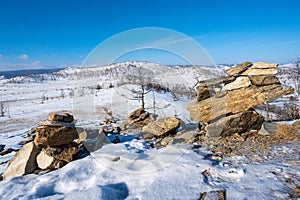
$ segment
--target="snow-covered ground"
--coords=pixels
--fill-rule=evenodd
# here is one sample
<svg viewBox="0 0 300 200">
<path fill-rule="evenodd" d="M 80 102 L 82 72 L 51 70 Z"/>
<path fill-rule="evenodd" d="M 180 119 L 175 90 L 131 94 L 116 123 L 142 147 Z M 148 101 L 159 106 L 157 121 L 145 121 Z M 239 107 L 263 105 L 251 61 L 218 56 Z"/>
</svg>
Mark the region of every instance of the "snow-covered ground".
<svg viewBox="0 0 300 200">
<path fill-rule="evenodd" d="M 299 163 L 291 162 L 276 157 L 263 163 L 249 162 L 245 157 L 224 157 L 222 161 L 215 160 L 208 157 L 212 153 L 204 149 L 194 149 L 189 145 L 173 145 L 160 149 L 151 148 L 145 141 L 133 139 L 117 144 L 108 144 L 99 150 L 84 158 L 70 163 L 61 169 L 42 175 L 36 175 L 32 174 L 7 180 L 0 182 L 0 199 L 129 199 L 199 199 L 201 193 L 221 189 L 226 190 L 227 199 L 287 199 L 291 193 L 291 186 L 286 183 L 289 178 L 298 177 L 294 181 L 299 185 L 300 170 Z M 172 67 L 142 62 L 131 63 L 117 63 L 99 68 L 81 69 L 69 68 L 61 71 L 48 74 L 17 77 L 10 79 L 0 79 L 0 101 L 5 102 L 6 108 L 5 117 L 0 117 L 0 144 L 5 144 L 7 148 L 19 149 L 28 131 L 40 121 L 48 117 L 49 112 L 64 110 L 74 113 L 77 124 L 82 126 L 89 125 L 99 126 L 99 122 L 108 116 L 107 111 L 111 111 L 113 116 L 118 118 L 123 119 L 132 111 L 139 107 L 142 102 L 132 99 L 136 95 L 130 91 L 138 89 L 138 85 L 124 84 L 124 75 L 132 65 L 141 66 L 154 71 L 153 81 L 170 88 L 175 91 L 176 100 L 171 92 L 158 91 L 146 93 L 146 109 L 153 113 L 155 104 L 155 113 L 160 117 L 175 116 L 187 123 L 191 121 L 186 106 L 190 96 L 182 96 L 182 91 L 188 91 L 195 83 L 197 79 L 201 80 L 222 75 L 222 70 L 215 68 L 179 67 Z M 12 158 L 15 152 L 0 157 L 0 175 L 8 161 Z M 280 151 L 287 153 L 294 151 L 295 145 L 283 147 Z M 90 111 L 89 108 L 93 109 L 87 116 L 77 110 L 84 109 Z M 206 170 L 210 171 L 211 177 L 201 173 Z M 82 99 L 86 100 L 85 104 L 79 105 Z M 94 88 L 98 85 L 102 86 L 99 90 Z M 219 68 L 229 68 L 225 64 Z"/>
</svg>

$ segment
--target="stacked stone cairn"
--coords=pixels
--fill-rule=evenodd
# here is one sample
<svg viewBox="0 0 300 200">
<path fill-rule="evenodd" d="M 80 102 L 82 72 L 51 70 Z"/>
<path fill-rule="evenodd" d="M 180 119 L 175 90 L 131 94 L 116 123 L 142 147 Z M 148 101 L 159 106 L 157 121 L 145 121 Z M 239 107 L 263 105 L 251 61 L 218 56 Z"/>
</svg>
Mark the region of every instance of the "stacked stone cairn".
<svg viewBox="0 0 300 200">
<path fill-rule="evenodd" d="M 252 63 L 250 62 L 245 62 L 241 64 L 225 71 L 228 76 L 206 80 L 201 82 L 197 87 L 197 98 L 190 102 L 187 107 L 193 120 L 199 122 L 199 128 L 202 132 L 202 134 L 209 137 L 218 136 L 224 137 L 232 135 L 236 133 L 241 134 L 253 130 L 259 130 L 264 122 L 264 117 L 255 111 L 254 107 L 267 101 L 271 101 L 288 94 L 292 94 L 295 90 L 291 87 L 283 87 L 277 77 L 276 78 L 278 64 L 271 64 L 263 62 Z"/>
<path fill-rule="evenodd" d="M 79 158 L 79 144 L 75 142 L 78 137 L 77 131 L 75 127 L 74 120 L 73 116 L 67 113 L 51 113 L 49 119 L 50 120 L 40 122 L 38 128 L 36 128 L 34 140 L 25 144 L 15 155 L 9 162 L 3 174 L 3 179 L 19 176 L 31 173 L 38 173 L 42 171 L 49 171 L 57 169 L 62 167 L 75 159 Z"/>
</svg>

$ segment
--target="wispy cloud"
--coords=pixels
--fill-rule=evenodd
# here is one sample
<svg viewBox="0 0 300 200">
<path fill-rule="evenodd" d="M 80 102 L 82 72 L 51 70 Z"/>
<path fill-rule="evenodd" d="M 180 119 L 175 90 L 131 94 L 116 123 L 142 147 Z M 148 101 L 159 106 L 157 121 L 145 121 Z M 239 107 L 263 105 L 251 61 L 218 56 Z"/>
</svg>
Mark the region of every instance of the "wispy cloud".
<svg viewBox="0 0 300 200">
<path fill-rule="evenodd" d="M 29 58 L 30 57 L 26 54 L 21 54 L 23 55 L 19 55 L 18 58 L 19 59 L 24 60 L 28 60 Z"/>
</svg>

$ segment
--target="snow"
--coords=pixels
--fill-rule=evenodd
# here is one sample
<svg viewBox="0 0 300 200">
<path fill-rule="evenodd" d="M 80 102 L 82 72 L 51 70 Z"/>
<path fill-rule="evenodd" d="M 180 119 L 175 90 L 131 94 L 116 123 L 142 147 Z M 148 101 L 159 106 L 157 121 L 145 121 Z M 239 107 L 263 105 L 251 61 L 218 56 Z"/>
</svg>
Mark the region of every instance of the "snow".
<svg viewBox="0 0 300 200">
<path fill-rule="evenodd" d="M 61 169 L 42 175 L 29 175 L 14 178 L 0 182 L 0 196 L 4 199 L 37 199 L 41 198 L 46 199 L 76 199 L 80 198 L 85 199 L 185 199 L 198 199 L 201 193 L 207 191 L 222 189 L 226 190 L 228 199 L 284 199 L 288 197 L 288 192 L 283 182 L 278 181 L 278 177 L 274 172 L 286 177 L 293 173 L 299 176 L 299 169 L 295 168 L 287 163 L 277 163 L 276 165 L 270 161 L 266 163 L 261 163 L 245 164 L 242 159 L 236 157 L 216 163 L 216 162 L 207 158 L 207 151 L 201 149 L 196 151 L 189 148 L 185 148 L 173 146 L 163 149 L 151 149 L 142 141 L 134 140 L 130 142 L 118 144 L 108 144 L 90 156 L 84 158 L 70 163 Z M 207 169 L 212 173 L 211 177 L 206 177 L 200 173 Z M 120 161 L 113 161 L 112 157 L 120 157 Z"/>
<path fill-rule="evenodd" d="M 208 156 L 213 153 L 205 149 L 194 149 L 189 145 L 171 145 L 161 149 L 152 148 L 150 144 L 143 140 L 138 140 L 133 136 L 120 136 L 121 144 L 106 144 L 100 149 L 85 158 L 72 162 L 60 169 L 49 173 L 37 175 L 32 174 L 5 180 L 0 182 L 0 199 L 109 199 L 199 199 L 201 193 L 222 189 L 226 190 L 227 199 L 287 199 L 290 193 L 290 186 L 285 183 L 287 178 L 292 178 L 299 185 L 300 167 L 296 163 L 287 161 L 282 153 L 293 154 L 295 147 L 300 144 L 293 144 L 274 149 L 278 156 L 262 163 L 250 162 L 244 157 L 233 156 L 225 157 L 221 161 L 212 159 Z M 111 110 L 114 116 L 122 119 L 139 106 L 141 102 L 131 99 L 132 95 L 128 90 L 137 89 L 137 85 L 121 84 L 122 80 L 121 74 L 128 70 L 129 65 L 143 66 L 154 71 L 156 75 L 154 80 L 173 89 L 183 90 L 195 85 L 195 76 L 202 80 L 212 76 L 222 75 L 221 69 L 228 69 L 229 65 L 219 65 L 220 69 L 204 68 L 200 71 L 195 67 L 178 67 L 174 68 L 146 62 L 127 62 L 123 63 L 115 63 L 108 66 L 89 68 L 69 68 L 50 74 L 16 77 L 12 79 L 0 79 L 0 101 L 8 102 L 10 116 L 0 117 L 0 144 L 5 144 L 6 148 L 21 149 L 20 141 L 26 140 L 26 133 L 41 120 L 45 120 L 50 112 L 62 110 L 73 111 L 77 106 L 71 93 L 82 83 L 94 86 L 99 82 L 103 88 L 92 94 L 92 105 L 94 109 L 94 117 L 88 118 L 75 114 L 76 126 L 85 127 L 99 128 L 99 121 L 108 117 L 103 108 Z M 156 113 L 159 117 L 176 116 L 190 124 L 189 113 L 185 108 L 189 98 L 180 95 L 178 100 L 174 101 L 172 94 L 168 92 L 156 91 L 146 94 L 146 107 L 149 112 L 154 112 L 153 105 L 153 94 L 157 103 Z M 0 156 L 0 175 L 4 170 L 6 165 L 16 152 L 13 152 L 4 156 Z M 86 79 L 90 74 L 94 74 L 94 80 Z M 210 172 L 211 176 L 202 174 L 206 169 Z M 113 88 L 107 88 L 110 83 L 116 86 Z M 43 99 L 44 95 L 48 99 Z"/>
</svg>

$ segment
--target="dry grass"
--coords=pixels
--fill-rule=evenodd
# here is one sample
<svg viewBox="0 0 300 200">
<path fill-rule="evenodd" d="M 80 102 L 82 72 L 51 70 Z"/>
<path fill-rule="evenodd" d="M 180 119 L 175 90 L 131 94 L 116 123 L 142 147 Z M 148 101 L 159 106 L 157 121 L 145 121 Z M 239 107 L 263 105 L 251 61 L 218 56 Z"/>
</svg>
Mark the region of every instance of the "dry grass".
<svg viewBox="0 0 300 200">
<path fill-rule="evenodd" d="M 283 124 L 279 124 L 276 126 L 276 130 L 275 134 L 278 136 L 282 135 L 283 137 L 283 135 L 287 136 L 293 133 L 294 129 L 292 124 L 282 123 Z"/>
</svg>

